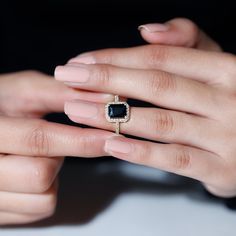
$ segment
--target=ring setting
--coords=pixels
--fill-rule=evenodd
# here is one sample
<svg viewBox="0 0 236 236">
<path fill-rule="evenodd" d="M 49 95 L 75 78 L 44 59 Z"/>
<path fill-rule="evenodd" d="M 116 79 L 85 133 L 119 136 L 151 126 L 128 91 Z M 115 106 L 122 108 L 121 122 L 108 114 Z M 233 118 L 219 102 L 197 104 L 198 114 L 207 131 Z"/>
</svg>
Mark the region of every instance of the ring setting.
<svg viewBox="0 0 236 236">
<path fill-rule="evenodd" d="M 120 123 L 123 123 L 128 121 L 130 117 L 130 108 L 127 102 L 123 102 L 119 100 L 119 96 L 117 95 L 115 95 L 115 100 L 116 101 L 107 103 L 105 107 L 105 113 L 107 121 L 111 123 L 116 123 L 116 134 L 119 134 L 120 132 Z"/>
</svg>

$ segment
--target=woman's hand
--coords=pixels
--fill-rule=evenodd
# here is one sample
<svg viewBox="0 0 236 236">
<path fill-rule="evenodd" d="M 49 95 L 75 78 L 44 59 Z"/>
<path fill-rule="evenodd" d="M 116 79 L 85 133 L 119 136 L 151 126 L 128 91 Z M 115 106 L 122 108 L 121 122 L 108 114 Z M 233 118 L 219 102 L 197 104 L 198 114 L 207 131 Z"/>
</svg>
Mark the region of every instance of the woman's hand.
<svg viewBox="0 0 236 236">
<path fill-rule="evenodd" d="M 3 75 L 0 76 L 0 110 L 1 114 L 0 119 L 0 225 L 29 223 L 35 221 L 51 216 L 55 210 L 57 198 L 57 190 L 58 186 L 57 175 L 63 163 L 63 156 L 79 156 L 90 157 L 101 156 L 105 154 L 103 147 L 106 139 L 112 135 L 109 132 L 89 129 L 84 129 L 48 122 L 39 118 L 49 112 L 59 112 L 63 111 L 64 101 L 90 96 L 68 88 L 64 85 L 41 73 L 32 71 L 18 73 Z M 89 98 L 105 101 L 109 96 L 99 94 L 95 94 Z"/>
<path fill-rule="evenodd" d="M 117 94 L 122 96 L 142 100 L 159 107 L 150 108 L 132 107 L 130 120 L 126 123 L 121 124 L 121 132 L 151 140 L 146 142 L 121 136 L 114 136 L 106 140 L 105 149 L 107 153 L 121 159 L 140 164 L 158 168 L 196 179 L 202 182 L 211 193 L 220 196 L 228 197 L 236 195 L 236 87 L 235 79 L 236 75 L 236 56 L 226 53 L 220 52 L 220 47 L 187 20 L 180 19 L 168 23 L 169 29 L 161 32 L 150 32 L 142 30 L 142 34 L 149 42 L 165 44 L 165 40 L 168 45 L 150 45 L 125 49 L 110 49 L 87 53 L 73 59 L 65 66 L 58 67 L 55 73 L 57 80 L 63 81 L 72 87 L 98 92 Z M 65 112 L 73 121 L 108 130 L 114 130 L 114 125 L 106 121 L 103 104 L 94 103 L 75 100 L 65 103 Z M 192 29 L 190 35 L 185 31 L 186 38 L 180 36 L 186 27 L 180 24 L 188 24 Z M 180 47 L 181 46 L 191 46 L 195 48 Z M 164 144 L 156 143 L 155 141 L 163 142 Z M 179 46 L 169 46 L 175 44 Z"/>
</svg>

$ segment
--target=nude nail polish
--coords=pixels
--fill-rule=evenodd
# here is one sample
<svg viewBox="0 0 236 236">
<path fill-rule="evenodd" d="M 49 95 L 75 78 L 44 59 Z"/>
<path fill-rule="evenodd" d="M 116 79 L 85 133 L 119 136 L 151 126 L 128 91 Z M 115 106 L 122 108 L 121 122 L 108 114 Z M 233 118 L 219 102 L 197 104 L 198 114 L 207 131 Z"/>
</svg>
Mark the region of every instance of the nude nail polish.
<svg viewBox="0 0 236 236">
<path fill-rule="evenodd" d="M 98 113 L 98 109 L 96 105 L 96 104 L 89 102 L 84 101 L 80 101 L 76 100 L 77 101 L 70 101 L 65 103 L 65 105 L 64 109 L 66 114 L 70 116 L 70 115 L 73 116 L 80 118 L 85 118 L 89 119 L 96 118 Z"/>
<path fill-rule="evenodd" d="M 131 152 L 132 150 L 132 144 L 129 143 L 122 140 L 120 139 L 122 138 L 116 137 L 115 138 L 111 138 L 107 140 L 105 144 L 105 148 L 104 148 L 106 152 L 110 153 L 114 152 L 123 154 L 127 154 Z"/>
<path fill-rule="evenodd" d="M 99 93 L 93 92 L 86 92 L 78 91 L 77 94 L 77 98 L 75 99 L 86 101 L 98 103 L 105 103 L 109 102 L 114 101 L 114 95 L 110 94 Z"/>
<path fill-rule="evenodd" d="M 79 65 L 75 66 L 70 65 L 62 66 L 58 66 L 55 71 L 55 78 L 60 81 L 68 82 L 73 83 L 86 83 L 89 79 L 90 74 L 89 69 L 82 65 L 77 64 Z"/>
<path fill-rule="evenodd" d="M 96 61 L 94 57 L 89 53 L 85 53 L 81 54 L 76 57 L 69 60 L 68 63 L 74 62 L 77 63 L 92 64 L 96 64 Z"/>
<path fill-rule="evenodd" d="M 155 23 L 151 24 L 140 25 L 138 28 L 138 30 L 146 30 L 146 31 L 151 33 L 160 32 L 165 32 L 169 30 L 169 25 L 165 24 Z"/>
</svg>

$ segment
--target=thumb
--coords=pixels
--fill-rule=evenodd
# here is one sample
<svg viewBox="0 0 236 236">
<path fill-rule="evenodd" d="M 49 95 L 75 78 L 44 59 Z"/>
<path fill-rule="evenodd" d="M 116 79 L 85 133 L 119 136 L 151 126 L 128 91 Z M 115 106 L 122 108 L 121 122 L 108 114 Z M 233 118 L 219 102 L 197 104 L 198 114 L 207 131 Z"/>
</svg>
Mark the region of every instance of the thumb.
<svg viewBox="0 0 236 236">
<path fill-rule="evenodd" d="M 222 51 L 219 45 L 202 31 L 201 31 L 197 25 L 188 19 L 182 18 L 177 18 L 169 21 L 163 24 L 156 23 L 143 25 L 139 26 L 138 30 L 139 29 L 143 38 L 148 42 L 154 44 L 162 44 L 178 46 L 191 47 L 211 51 Z"/>
</svg>

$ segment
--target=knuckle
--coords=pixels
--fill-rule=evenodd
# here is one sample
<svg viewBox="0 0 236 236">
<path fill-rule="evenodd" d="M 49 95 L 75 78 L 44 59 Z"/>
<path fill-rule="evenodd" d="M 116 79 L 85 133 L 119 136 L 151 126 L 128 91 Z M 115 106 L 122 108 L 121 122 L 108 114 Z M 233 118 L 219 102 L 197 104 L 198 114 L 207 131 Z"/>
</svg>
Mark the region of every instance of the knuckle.
<svg viewBox="0 0 236 236">
<path fill-rule="evenodd" d="M 156 45 L 150 45 L 146 46 L 147 53 L 146 60 L 149 67 L 155 69 L 161 69 L 165 63 L 168 59 L 168 50 L 166 46 Z"/>
<path fill-rule="evenodd" d="M 33 165 L 32 169 L 32 173 L 30 177 L 31 186 L 33 186 L 33 192 L 38 193 L 43 193 L 47 191 L 51 186 L 53 182 L 55 175 L 56 171 L 56 167 L 47 162 L 44 162 L 43 160 L 39 160 Z"/>
<path fill-rule="evenodd" d="M 191 158 L 192 160 L 190 152 L 187 148 L 181 147 L 177 147 L 176 150 L 176 152 L 174 156 L 173 165 L 174 169 L 179 170 L 185 170 L 189 168 L 190 168 L 191 164 Z"/>
<path fill-rule="evenodd" d="M 94 52 L 93 51 L 90 55 L 95 59 L 95 61 L 101 64 L 115 64 L 117 52 L 120 50 L 115 48 L 111 48 L 109 49 L 104 49 L 100 51 Z"/>
<path fill-rule="evenodd" d="M 98 137 L 91 135 L 86 136 L 88 137 L 78 137 L 77 141 L 77 145 L 81 153 L 82 151 L 83 155 L 83 156 L 94 157 L 94 155 L 96 156 L 99 154 L 94 150 L 97 148 L 92 148 L 90 147 L 95 147 L 98 142 L 96 141 L 98 141 Z"/>
<path fill-rule="evenodd" d="M 98 65 L 100 66 L 95 66 L 94 70 L 92 70 L 91 75 L 95 83 L 96 83 L 100 86 L 105 87 L 109 86 L 109 82 L 111 77 L 111 67 L 107 65 Z"/>
<path fill-rule="evenodd" d="M 32 156 L 48 156 L 49 152 L 49 138 L 46 131 L 46 127 L 44 122 L 42 120 L 35 125 L 34 126 L 34 127 L 29 133 L 27 138 L 26 138 L 28 145 L 28 146 L 31 151 Z"/>
<path fill-rule="evenodd" d="M 170 74 L 165 72 L 152 72 L 152 74 L 150 76 L 149 80 L 147 80 L 147 86 L 150 94 L 155 98 L 168 91 L 174 92 L 176 89 L 176 81 L 174 77 Z"/>
<path fill-rule="evenodd" d="M 102 53 L 100 58 L 102 59 L 99 61 L 103 61 L 105 65 L 106 64 L 116 64 L 116 58 L 117 52 L 120 50 L 118 49 L 113 48 L 105 50 L 103 54 Z"/>
<path fill-rule="evenodd" d="M 161 111 L 160 110 L 153 113 L 153 118 L 151 121 L 151 129 L 155 132 L 157 137 L 164 136 L 166 136 L 174 131 L 176 126 L 175 123 L 175 121 L 173 117 L 169 112 Z"/>
<path fill-rule="evenodd" d="M 135 158 L 137 163 L 142 164 L 148 165 L 151 155 L 151 149 L 149 145 L 147 145 L 149 144 L 145 142 L 143 143 L 141 144 L 143 145 L 137 146 L 135 148 Z"/>
</svg>

